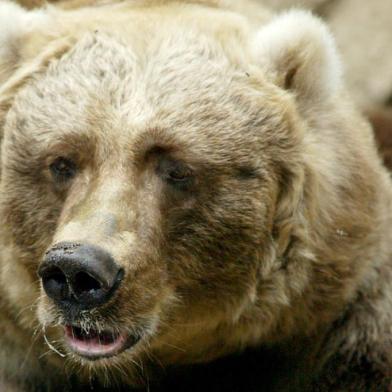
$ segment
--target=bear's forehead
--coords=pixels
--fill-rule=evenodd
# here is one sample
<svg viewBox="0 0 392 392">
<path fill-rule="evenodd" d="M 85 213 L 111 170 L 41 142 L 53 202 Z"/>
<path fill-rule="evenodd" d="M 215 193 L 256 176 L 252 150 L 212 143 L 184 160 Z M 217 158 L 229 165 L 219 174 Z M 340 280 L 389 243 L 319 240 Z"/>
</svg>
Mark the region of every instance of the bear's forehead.
<svg viewBox="0 0 392 392">
<path fill-rule="evenodd" d="M 205 37 L 190 36 L 187 40 L 184 36 L 179 42 L 171 35 L 154 39 L 141 49 L 117 37 L 98 32 L 85 36 L 75 45 L 71 51 L 49 68 L 44 77 L 35 84 L 35 89 L 50 96 L 56 94 L 62 102 L 72 95 L 79 96 L 79 105 L 93 97 L 106 98 L 116 108 L 125 108 L 130 103 L 134 104 L 139 101 L 145 108 L 154 109 L 178 110 L 182 104 L 198 101 L 203 102 L 209 101 L 223 104 L 234 93 L 233 89 L 240 74 L 243 79 L 247 71 L 232 65 L 223 50 Z"/>
<path fill-rule="evenodd" d="M 111 34 L 99 31 L 84 35 L 67 54 L 51 64 L 44 74 L 37 77 L 18 97 L 19 112 L 23 111 L 25 117 L 31 117 L 24 122 L 31 128 L 31 133 L 44 132 L 46 137 L 61 132 L 62 136 L 69 132 L 85 133 L 104 128 L 114 136 L 127 136 L 123 129 L 129 129 L 129 134 L 135 129 L 160 128 L 181 138 L 181 133 L 187 132 L 186 139 L 203 146 L 208 145 L 213 138 L 217 147 L 228 143 L 238 148 L 248 140 L 251 146 L 260 136 L 260 125 L 268 118 L 276 122 L 280 121 L 279 111 L 268 103 L 270 91 L 256 90 L 248 81 L 249 75 L 246 68 L 232 62 L 221 47 L 206 36 L 191 33 L 178 41 L 174 35 L 154 38 L 149 44 L 135 45 Z M 244 138 L 246 132 L 253 136 Z M 271 128 L 275 125 L 265 126 Z"/>
</svg>

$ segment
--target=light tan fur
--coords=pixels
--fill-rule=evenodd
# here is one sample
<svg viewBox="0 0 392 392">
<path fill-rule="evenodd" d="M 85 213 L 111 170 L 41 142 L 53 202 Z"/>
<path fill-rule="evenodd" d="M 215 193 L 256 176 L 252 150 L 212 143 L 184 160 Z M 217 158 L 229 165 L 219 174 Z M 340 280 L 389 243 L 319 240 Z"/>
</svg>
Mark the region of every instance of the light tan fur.
<svg viewBox="0 0 392 392">
<path fill-rule="evenodd" d="M 0 4 L 0 20 L 16 15 L 21 21 L 18 28 L 0 27 L 5 45 L 0 57 L 1 161 L 0 206 L 0 287 L 1 321 L 0 367 L 4 383 L 15 384 L 22 390 L 32 390 L 42 384 L 54 390 L 67 385 L 69 373 L 75 375 L 82 389 L 95 376 L 100 384 L 139 385 L 154 375 L 155 366 L 183 365 L 209 361 L 250 347 L 275 346 L 291 340 L 306 345 L 317 360 L 307 382 L 338 389 L 339 380 L 331 379 L 328 371 L 339 373 L 329 359 L 342 355 L 343 360 L 336 365 L 343 376 L 351 370 L 348 359 L 365 357 L 377 364 L 377 387 L 385 384 L 391 368 L 392 279 L 390 218 L 392 196 L 389 176 L 379 161 L 370 128 L 353 107 L 345 89 L 333 39 L 323 23 L 307 12 L 295 11 L 276 16 L 254 4 L 219 1 L 134 1 L 64 10 L 53 6 L 30 13 L 6 2 Z M 84 329 L 126 329 L 142 336 L 139 344 L 115 357 L 90 362 L 69 351 L 63 340 L 64 315 L 43 292 L 35 272 L 46 251 L 61 240 L 96 243 L 108 250 L 126 271 L 125 280 L 111 303 L 83 315 L 79 321 Z M 157 176 L 156 165 L 167 154 L 190 165 L 196 176 L 192 193 L 172 189 Z M 68 187 L 56 188 L 47 167 L 58 156 L 73 157 L 80 171 Z M 363 379 L 340 385 L 362 389 Z"/>
<path fill-rule="evenodd" d="M 280 11 L 294 7 L 299 7 L 312 10 L 328 23 L 335 37 L 345 65 L 347 86 L 356 104 L 366 110 L 375 105 L 385 104 L 392 96 L 392 57 L 390 53 L 390 43 L 392 39 L 391 23 L 392 5 L 391 0 L 381 0 L 362 2 L 359 7 L 357 0 L 257 0 L 262 5 Z M 56 3 L 65 8 L 73 8 L 83 5 L 96 4 L 98 0 L 64 0 Z M 27 8 L 35 8 L 42 6 L 47 2 L 40 0 L 19 0 L 18 2 Z M 241 6 L 244 2 L 237 2 Z"/>
<path fill-rule="evenodd" d="M 388 0 L 380 0 L 360 2 L 353 0 L 263 0 L 262 3 L 276 10 L 282 10 L 300 6 L 312 10 L 321 16 L 329 25 L 335 37 L 345 65 L 347 86 L 356 104 L 366 110 L 375 105 L 385 104 L 392 96 L 392 58 L 391 51 L 392 31 L 391 27 L 392 17 L 392 2 Z"/>
</svg>

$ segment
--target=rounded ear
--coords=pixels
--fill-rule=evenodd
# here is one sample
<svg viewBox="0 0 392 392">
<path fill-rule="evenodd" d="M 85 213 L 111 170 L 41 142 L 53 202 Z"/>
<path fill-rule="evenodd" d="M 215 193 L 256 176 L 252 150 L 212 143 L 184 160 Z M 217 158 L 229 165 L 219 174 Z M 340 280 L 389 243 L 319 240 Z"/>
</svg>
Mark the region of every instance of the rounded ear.
<svg viewBox="0 0 392 392">
<path fill-rule="evenodd" d="M 46 9 L 31 11 L 26 10 L 18 5 L 10 1 L 0 0 L 0 86 L 10 77 L 17 67 L 21 56 L 21 49 L 26 39 L 30 33 L 44 25 L 47 21 L 49 16 Z"/>
<path fill-rule="evenodd" d="M 334 95 L 341 88 L 341 66 L 333 37 L 324 23 L 318 18 L 306 11 L 292 10 L 276 17 L 257 32 L 252 48 L 257 62 L 273 80 L 277 85 L 294 93 L 300 103 L 304 105 L 313 105 Z"/>
</svg>

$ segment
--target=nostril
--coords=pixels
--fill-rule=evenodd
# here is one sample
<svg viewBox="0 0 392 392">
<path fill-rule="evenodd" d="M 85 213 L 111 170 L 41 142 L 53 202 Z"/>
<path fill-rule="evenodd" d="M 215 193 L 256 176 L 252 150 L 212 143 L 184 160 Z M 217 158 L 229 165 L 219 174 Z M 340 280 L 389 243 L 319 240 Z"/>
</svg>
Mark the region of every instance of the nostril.
<svg viewBox="0 0 392 392">
<path fill-rule="evenodd" d="M 61 300 L 68 296 L 68 286 L 65 274 L 64 274 L 60 268 L 55 267 L 51 269 L 44 272 L 42 278 L 43 286 L 48 296 L 54 299 Z"/>
<path fill-rule="evenodd" d="M 100 282 L 87 273 L 85 272 L 78 272 L 74 277 L 72 286 L 75 296 L 79 296 L 86 293 L 90 293 L 99 290 L 102 286 Z"/>
<path fill-rule="evenodd" d="M 78 244 L 62 243 L 57 245 L 47 252 L 38 270 L 38 274 L 42 280 L 43 287 L 48 296 L 54 300 L 61 308 L 67 310 L 72 309 L 84 309 L 97 307 L 106 303 L 119 286 L 124 276 L 124 272 L 117 264 L 111 255 L 106 251 L 99 247 L 87 244 Z"/>
</svg>

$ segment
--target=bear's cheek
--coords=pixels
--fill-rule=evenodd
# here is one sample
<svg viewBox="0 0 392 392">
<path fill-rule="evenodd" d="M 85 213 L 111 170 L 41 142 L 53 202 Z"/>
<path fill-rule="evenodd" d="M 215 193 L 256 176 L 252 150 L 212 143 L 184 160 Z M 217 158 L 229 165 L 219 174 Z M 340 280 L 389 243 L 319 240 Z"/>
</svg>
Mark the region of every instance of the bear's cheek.
<svg viewBox="0 0 392 392">
<path fill-rule="evenodd" d="M 147 327 L 153 322 L 156 322 L 162 314 L 166 312 L 167 308 L 172 308 L 173 302 L 177 301 L 174 288 L 168 280 L 168 275 L 165 266 L 158 262 L 151 262 L 148 266 L 136 269 L 135 271 L 127 274 L 113 302 L 107 309 L 111 311 L 107 314 L 116 318 L 127 325 L 133 325 L 138 323 L 143 324 Z M 105 314 L 105 308 L 102 313 Z"/>
<path fill-rule="evenodd" d="M 195 205 L 194 209 L 184 216 L 168 217 L 165 230 L 167 246 L 164 248 L 169 278 L 186 308 L 192 306 L 203 308 L 207 302 L 211 308 L 217 309 L 232 302 L 233 298 L 241 298 L 248 290 L 247 282 L 254 280 L 265 250 L 269 250 L 268 220 L 269 210 L 265 204 L 259 205 L 248 201 L 254 196 L 245 191 L 233 196 L 233 191 L 226 194 L 221 194 L 219 200 L 211 199 Z M 255 200 L 264 200 L 268 199 L 257 192 Z"/>
<path fill-rule="evenodd" d="M 22 252 L 30 254 L 30 262 L 38 265 L 40 259 L 50 243 L 57 224 L 57 220 L 60 214 L 61 208 L 61 204 L 48 190 L 46 185 L 24 177 L 12 175 L 8 176 L 6 172 L 2 180 L 2 186 L 0 190 L 0 213 L 4 220 L 4 237 Z"/>
</svg>

